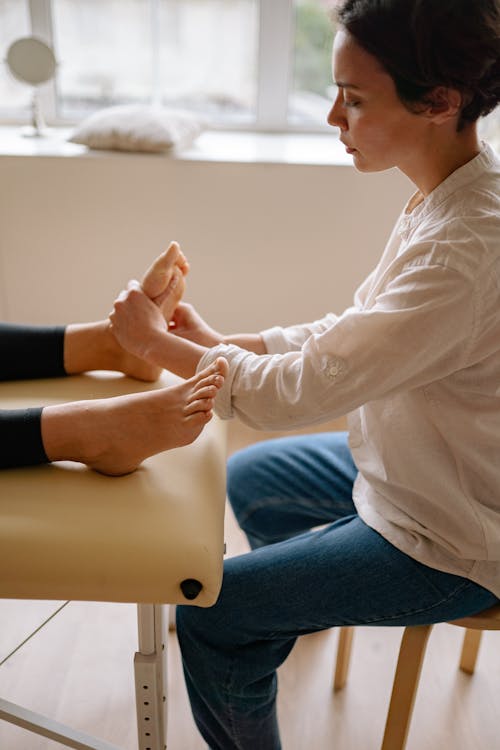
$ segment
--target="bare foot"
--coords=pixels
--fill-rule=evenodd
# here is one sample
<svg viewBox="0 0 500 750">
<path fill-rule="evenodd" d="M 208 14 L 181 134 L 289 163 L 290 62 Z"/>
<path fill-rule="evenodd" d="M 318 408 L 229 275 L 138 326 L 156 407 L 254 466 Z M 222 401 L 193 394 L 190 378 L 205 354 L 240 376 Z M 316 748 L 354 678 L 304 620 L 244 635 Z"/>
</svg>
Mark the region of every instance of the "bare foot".
<svg viewBox="0 0 500 750">
<path fill-rule="evenodd" d="M 189 265 L 177 242 L 171 242 L 169 246 L 153 263 L 145 273 L 141 283 L 142 288 L 146 295 L 161 309 L 166 321 L 170 322 L 174 312 L 184 293 L 185 287 L 185 277 L 189 270 Z"/>
<path fill-rule="evenodd" d="M 64 343 L 64 366 L 67 374 L 74 374 L 94 370 L 110 370 L 122 372 L 131 377 L 145 381 L 156 381 L 161 374 L 162 368 L 152 365 L 140 358 L 133 355 L 121 347 L 111 330 L 109 319 L 92 323 L 76 324 L 71 324 L 66 327 Z"/>
<path fill-rule="evenodd" d="M 81 341 L 71 347 L 71 338 L 66 337 L 66 351 L 72 352 L 69 356 L 65 354 L 65 362 L 66 370 L 69 374 L 83 371 L 87 369 L 111 369 L 120 371 L 139 380 L 156 381 L 163 369 L 145 361 L 122 348 L 112 332 L 108 321 L 92 324 L 93 340 L 89 339 L 86 346 L 81 346 Z M 156 259 L 145 273 L 141 283 L 143 291 L 160 309 L 168 324 L 171 320 L 175 310 L 184 293 L 185 287 L 185 276 L 188 272 L 189 265 L 177 242 L 171 242 L 168 248 Z M 94 359 L 98 364 L 88 367 L 89 351 L 98 350 Z M 74 336 L 76 326 L 73 326 L 72 332 Z"/>
<path fill-rule="evenodd" d="M 132 472 L 148 457 L 166 450 L 193 442 L 211 418 L 214 400 L 224 381 L 228 368 L 226 360 L 221 358 L 180 385 L 151 391 L 105 399 L 77 402 L 44 408 L 42 415 L 42 438 L 49 461 L 70 460 L 82 462 L 101 473 L 116 476 Z"/>
</svg>

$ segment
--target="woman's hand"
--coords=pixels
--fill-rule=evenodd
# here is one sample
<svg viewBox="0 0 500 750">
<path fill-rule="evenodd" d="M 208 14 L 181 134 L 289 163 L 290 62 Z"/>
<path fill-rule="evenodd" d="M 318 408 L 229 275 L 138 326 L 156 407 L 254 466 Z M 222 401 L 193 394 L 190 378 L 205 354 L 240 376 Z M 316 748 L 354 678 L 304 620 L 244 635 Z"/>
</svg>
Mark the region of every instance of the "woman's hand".
<svg viewBox="0 0 500 750">
<path fill-rule="evenodd" d="M 152 364 L 168 369 L 181 377 L 188 378 L 195 374 L 200 360 L 208 349 L 194 342 L 177 337 L 168 331 L 168 326 L 160 310 L 143 291 L 138 281 L 132 281 L 119 296 L 109 317 L 111 330 L 122 347 L 128 351 Z"/>
<path fill-rule="evenodd" d="M 153 361 L 153 353 L 162 339 L 168 335 L 168 326 L 159 307 L 143 292 L 139 281 L 130 281 L 125 290 L 120 293 L 109 316 L 111 331 L 120 345 L 127 351 L 149 362 Z"/>
<path fill-rule="evenodd" d="M 170 323 L 170 331 L 180 337 L 210 348 L 224 342 L 224 336 L 213 329 L 206 323 L 192 305 L 185 303 L 179 303 L 176 308 Z"/>
<path fill-rule="evenodd" d="M 242 348 L 260 355 L 268 353 L 265 344 L 260 334 L 235 334 L 224 336 L 210 327 L 196 311 L 192 305 L 184 303 L 179 303 L 170 323 L 170 331 L 180 338 L 191 341 L 201 346 L 211 348 L 220 344 L 233 344 Z"/>
</svg>

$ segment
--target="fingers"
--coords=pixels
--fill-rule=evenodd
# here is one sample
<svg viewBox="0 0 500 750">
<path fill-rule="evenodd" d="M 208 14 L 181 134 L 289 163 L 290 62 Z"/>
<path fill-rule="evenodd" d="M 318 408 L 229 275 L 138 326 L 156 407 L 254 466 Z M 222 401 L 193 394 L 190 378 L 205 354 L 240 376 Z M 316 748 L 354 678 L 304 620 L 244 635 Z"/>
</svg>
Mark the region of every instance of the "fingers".
<svg viewBox="0 0 500 750">
<path fill-rule="evenodd" d="M 193 319 L 194 309 L 191 304 L 180 301 L 177 305 L 174 311 L 171 319 L 169 324 L 172 328 L 176 328 L 188 326 Z"/>
<path fill-rule="evenodd" d="M 141 286 L 137 280 L 133 279 L 128 282 L 126 288 L 120 292 L 114 303 L 113 309 L 116 310 L 116 308 L 121 306 L 125 303 L 129 301 L 133 303 L 139 301 L 139 300 L 149 306 L 153 304 L 151 300 L 145 295 Z"/>
<path fill-rule="evenodd" d="M 128 283 L 127 288 L 120 293 L 114 304 L 113 309 L 109 315 L 110 329 L 118 343 L 129 353 L 141 358 L 145 358 L 152 338 L 157 334 L 162 335 L 167 330 L 165 319 L 159 310 L 150 299 L 146 296 L 137 280 L 133 280 Z"/>
</svg>

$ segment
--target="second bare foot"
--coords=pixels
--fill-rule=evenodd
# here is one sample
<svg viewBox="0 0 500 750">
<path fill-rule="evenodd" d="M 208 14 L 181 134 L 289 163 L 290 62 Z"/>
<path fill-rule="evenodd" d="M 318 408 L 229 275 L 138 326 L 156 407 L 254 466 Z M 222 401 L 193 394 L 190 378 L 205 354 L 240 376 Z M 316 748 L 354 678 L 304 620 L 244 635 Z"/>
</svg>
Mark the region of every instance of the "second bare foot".
<svg viewBox="0 0 500 750">
<path fill-rule="evenodd" d="M 172 448 L 184 446 L 194 441 L 199 435 L 208 421 L 212 418 L 214 401 L 227 373 L 227 361 L 221 358 L 183 383 L 171 387 L 127 397 L 117 397 L 131 399 L 129 403 L 117 403 L 115 411 L 111 413 L 111 421 L 107 418 L 108 430 L 106 436 L 107 445 L 98 457 L 88 462 L 89 466 L 98 472 L 110 475 L 121 475 L 134 471 L 147 457 Z"/>
<path fill-rule="evenodd" d="M 115 476 L 131 473 L 148 457 L 169 449 L 186 445 L 194 441 L 208 421 L 212 418 L 214 401 L 227 373 L 227 360 L 220 359 L 181 384 L 156 390 L 111 398 L 78 402 L 45 408 L 42 413 L 42 437 L 49 461 L 70 460 L 82 462 L 100 473 Z"/>
</svg>

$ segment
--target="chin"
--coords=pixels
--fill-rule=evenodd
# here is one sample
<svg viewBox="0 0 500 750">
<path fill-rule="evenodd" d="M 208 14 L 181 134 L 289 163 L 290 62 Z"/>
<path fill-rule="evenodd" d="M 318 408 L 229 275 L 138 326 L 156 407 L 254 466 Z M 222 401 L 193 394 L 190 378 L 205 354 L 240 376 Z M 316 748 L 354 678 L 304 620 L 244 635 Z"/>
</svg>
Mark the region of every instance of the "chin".
<svg viewBox="0 0 500 750">
<path fill-rule="evenodd" d="M 357 151 L 353 153 L 353 164 L 357 171 L 364 173 L 372 173 L 384 171 L 391 169 L 394 165 L 392 164 L 382 163 L 374 161 L 370 161 L 369 159 L 365 158 Z"/>
</svg>

